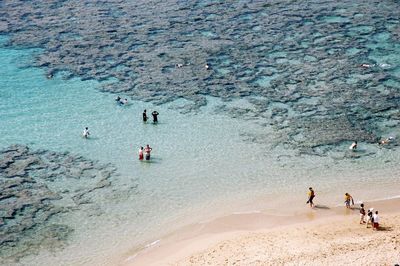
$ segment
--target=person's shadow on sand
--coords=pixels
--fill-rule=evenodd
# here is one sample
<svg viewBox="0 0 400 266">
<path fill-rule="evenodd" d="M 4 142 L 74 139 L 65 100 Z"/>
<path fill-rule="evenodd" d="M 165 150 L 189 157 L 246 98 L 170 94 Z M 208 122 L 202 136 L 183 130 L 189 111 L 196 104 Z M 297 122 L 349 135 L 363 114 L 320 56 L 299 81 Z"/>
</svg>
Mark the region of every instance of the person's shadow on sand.
<svg viewBox="0 0 400 266">
<path fill-rule="evenodd" d="M 386 226 L 379 226 L 377 230 L 378 231 L 393 231 L 392 227 Z"/>
<path fill-rule="evenodd" d="M 329 210 L 331 208 L 325 205 L 315 205 L 314 208 L 317 209 Z"/>
</svg>

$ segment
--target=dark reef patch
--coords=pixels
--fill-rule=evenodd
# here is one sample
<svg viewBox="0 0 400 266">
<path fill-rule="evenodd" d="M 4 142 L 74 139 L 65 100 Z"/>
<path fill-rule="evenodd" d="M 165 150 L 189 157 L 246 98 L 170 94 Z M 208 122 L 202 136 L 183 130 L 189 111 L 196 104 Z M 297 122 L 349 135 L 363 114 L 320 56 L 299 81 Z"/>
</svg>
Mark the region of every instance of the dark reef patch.
<svg viewBox="0 0 400 266">
<path fill-rule="evenodd" d="M 102 165 L 97 162 L 86 159 L 80 156 L 75 156 L 68 153 L 59 153 L 43 150 L 31 150 L 28 146 L 14 145 L 0 151 L 0 258 L 7 260 L 17 260 L 21 257 L 37 251 L 42 248 L 55 249 L 63 246 L 73 228 L 53 221 L 54 216 L 58 216 L 64 213 L 73 212 L 82 204 L 90 203 L 91 193 L 96 190 L 111 186 L 110 176 L 116 171 L 112 165 Z"/>
<path fill-rule="evenodd" d="M 183 98 L 193 103 L 184 107 L 184 112 L 193 111 L 207 104 L 206 95 L 229 100 L 247 97 L 254 97 L 266 99 L 255 104 L 256 110 L 253 114 L 266 124 L 277 124 L 276 130 L 291 122 L 294 116 L 280 112 L 271 117 L 269 113 L 278 111 L 270 103 L 285 103 L 295 116 L 296 124 L 306 127 L 291 126 L 292 134 L 312 134 L 314 145 L 324 145 L 326 138 L 318 139 L 322 129 L 315 130 L 314 124 L 329 123 L 332 117 L 347 116 L 351 122 L 351 126 L 341 127 L 329 127 L 328 135 L 339 135 L 344 132 L 349 139 L 370 140 L 370 136 L 359 134 L 361 128 L 376 135 L 386 131 L 375 122 L 381 118 L 398 122 L 400 106 L 398 43 L 400 28 L 399 14 L 400 7 L 397 3 L 372 0 L 359 2 L 349 1 L 308 1 L 304 2 L 284 0 L 276 1 L 209 1 L 198 0 L 184 1 L 123 1 L 119 0 L 99 1 L 15 1 L 5 0 L 0 5 L 0 33 L 10 34 L 9 45 L 24 47 L 43 47 L 43 52 L 37 55 L 31 65 L 46 68 L 49 73 L 69 71 L 65 78 L 77 77 L 101 81 L 112 80 L 99 89 L 109 92 L 126 94 L 136 99 L 162 104 Z M 315 104 L 301 103 L 301 99 L 316 98 Z M 298 142 L 289 135 L 288 142 L 301 146 L 305 142 Z M 235 116 L 247 115 L 240 111 Z M 361 64 L 372 65 L 365 69 Z"/>
</svg>

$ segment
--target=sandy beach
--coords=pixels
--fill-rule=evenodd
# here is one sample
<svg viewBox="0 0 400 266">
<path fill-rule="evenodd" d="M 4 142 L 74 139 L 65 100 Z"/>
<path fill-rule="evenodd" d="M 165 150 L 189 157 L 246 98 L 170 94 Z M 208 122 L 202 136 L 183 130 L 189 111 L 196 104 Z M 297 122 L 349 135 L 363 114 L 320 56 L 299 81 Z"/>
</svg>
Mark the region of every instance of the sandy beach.
<svg viewBox="0 0 400 266">
<path fill-rule="evenodd" d="M 351 211 L 341 207 L 330 208 L 326 206 L 322 206 L 291 216 L 273 216 L 260 213 L 234 215 L 218 219 L 204 224 L 191 226 L 169 236 L 152 246 L 134 255 L 124 258 L 122 265 L 347 265 L 393 265 L 400 262 L 400 227 L 398 223 L 400 216 L 400 199 L 366 203 L 365 207 L 380 211 L 380 230 L 376 231 L 359 224 L 359 215 L 358 204 Z"/>
</svg>

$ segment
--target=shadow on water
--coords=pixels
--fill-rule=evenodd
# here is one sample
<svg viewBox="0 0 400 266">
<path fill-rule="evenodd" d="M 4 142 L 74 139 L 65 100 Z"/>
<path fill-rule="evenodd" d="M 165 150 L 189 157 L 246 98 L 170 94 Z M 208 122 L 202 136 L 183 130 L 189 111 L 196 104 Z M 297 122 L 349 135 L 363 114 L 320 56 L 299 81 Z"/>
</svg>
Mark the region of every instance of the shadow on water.
<svg viewBox="0 0 400 266">
<path fill-rule="evenodd" d="M 91 137 L 91 136 L 87 138 L 82 137 L 83 140 L 88 141 L 98 140 L 101 138 L 97 137 Z"/>
<path fill-rule="evenodd" d="M 143 122 L 144 125 L 152 125 L 156 126 L 160 124 L 167 124 L 164 122 L 160 122 L 146 121 L 148 122 Z"/>
<path fill-rule="evenodd" d="M 155 158 L 153 157 L 149 160 L 144 160 L 140 161 L 141 163 L 146 164 L 156 164 L 161 163 L 162 159 L 160 158 L 155 157 L 157 158 Z"/>
</svg>

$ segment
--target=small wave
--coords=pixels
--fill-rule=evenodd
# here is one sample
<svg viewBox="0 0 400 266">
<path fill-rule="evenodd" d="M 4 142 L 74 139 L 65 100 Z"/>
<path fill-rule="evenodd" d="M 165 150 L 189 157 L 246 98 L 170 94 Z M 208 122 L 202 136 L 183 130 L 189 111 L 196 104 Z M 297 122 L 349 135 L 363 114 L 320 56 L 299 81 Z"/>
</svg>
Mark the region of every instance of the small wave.
<svg viewBox="0 0 400 266">
<path fill-rule="evenodd" d="M 137 253 L 133 255 L 128 257 L 125 261 L 130 261 L 136 258 L 139 253 Z"/>
<path fill-rule="evenodd" d="M 251 211 L 235 212 L 231 213 L 234 215 L 250 214 L 261 213 L 261 211 L 259 210 L 251 210 Z"/>
<path fill-rule="evenodd" d="M 157 240 L 156 240 L 146 245 L 145 244 L 145 248 L 149 248 L 157 244 L 162 240 L 159 239 Z"/>
<path fill-rule="evenodd" d="M 146 250 L 158 244 L 161 240 L 159 239 L 157 240 L 156 240 L 150 243 L 145 245 L 144 248 L 139 251 L 131 256 L 130 256 L 126 259 L 124 260 L 126 261 L 130 261 L 134 260 L 137 256 Z"/>
</svg>

